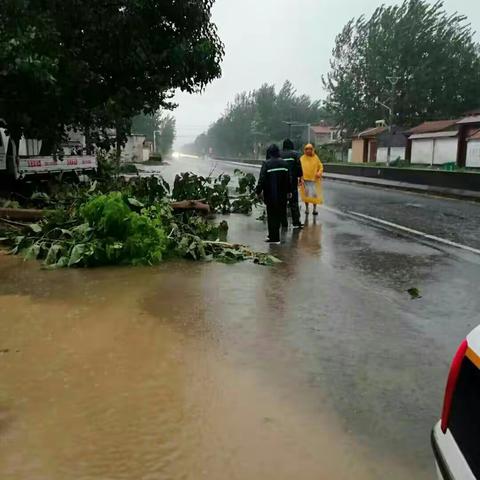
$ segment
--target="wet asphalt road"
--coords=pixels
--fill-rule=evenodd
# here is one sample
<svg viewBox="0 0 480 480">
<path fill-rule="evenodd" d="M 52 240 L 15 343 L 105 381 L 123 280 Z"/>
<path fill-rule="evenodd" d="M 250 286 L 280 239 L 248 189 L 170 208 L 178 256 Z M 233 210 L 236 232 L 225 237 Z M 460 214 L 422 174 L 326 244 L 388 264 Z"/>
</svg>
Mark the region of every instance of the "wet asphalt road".
<svg viewBox="0 0 480 480">
<path fill-rule="evenodd" d="M 280 246 L 265 245 L 266 225 L 252 216 L 228 215 L 229 239 L 278 256 L 284 262 L 269 268 L 246 263 L 232 265 L 204 262 L 171 261 L 152 268 L 125 268 L 42 270 L 37 263 L 6 256 L 0 258 L 0 478 L 19 480 L 76 478 L 83 480 L 178 479 L 299 480 L 340 479 L 376 480 L 431 479 L 435 476 L 429 433 L 439 416 L 451 357 L 464 336 L 480 322 L 480 256 L 367 223 L 349 214 L 362 213 L 477 248 L 479 205 L 361 186 L 325 181 L 326 208 L 300 232 L 287 231 Z M 232 173 L 237 166 L 218 162 L 181 158 L 157 169 L 170 181 L 181 171 L 209 174 Z M 406 290 L 418 287 L 422 298 L 412 300 Z"/>
<path fill-rule="evenodd" d="M 480 249 L 480 203 L 471 201 L 451 199 L 389 189 L 361 185 L 332 180 L 326 180 L 324 184 L 326 205 L 344 212 L 353 212 L 371 216 L 448 240 L 475 248 Z M 218 161 L 207 161 L 208 167 L 198 164 L 204 160 L 191 160 L 181 165 L 185 167 L 189 166 L 207 176 L 214 167 L 215 172 L 224 172 L 232 175 L 236 168 L 258 174 L 259 169 L 254 167 L 234 165 Z M 177 163 L 185 162 L 185 159 L 178 159 Z"/>
<path fill-rule="evenodd" d="M 275 251 L 285 262 L 265 285 L 264 297 L 281 302 L 285 345 L 278 348 L 295 351 L 295 361 L 290 358 L 279 376 L 285 382 L 293 375 L 301 383 L 307 382 L 314 402 L 316 389 L 328 392 L 329 408 L 336 410 L 348 431 L 380 453 L 397 457 L 403 465 L 412 465 L 412 478 L 430 478 L 433 474 L 429 438 L 430 429 L 439 417 L 450 360 L 459 343 L 471 329 L 480 323 L 478 287 L 480 276 L 480 257 L 401 235 L 395 230 L 389 231 L 325 209 L 315 224 L 311 224 L 300 234 L 286 234 L 283 245 Z M 331 181 L 325 181 L 326 207 L 341 211 L 363 213 L 473 247 L 480 247 L 480 205 L 471 202 L 445 199 Z M 263 250 L 264 225 L 249 218 L 238 217 L 230 221 L 230 238 Z M 164 171 L 167 177 L 174 172 L 189 170 L 206 175 L 211 172 L 232 174 L 238 166 L 204 160 L 177 159 Z M 413 287 L 418 288 L 423 298 L 412 301 L 406 291 Z M 244 349 L 242 355 L 247 363 L 255 363 Z M 282 364 L 278 350 L 279 357 L 269 360 Z M 259 169 L 239 167 L 256 173 Z"/>
</svg>

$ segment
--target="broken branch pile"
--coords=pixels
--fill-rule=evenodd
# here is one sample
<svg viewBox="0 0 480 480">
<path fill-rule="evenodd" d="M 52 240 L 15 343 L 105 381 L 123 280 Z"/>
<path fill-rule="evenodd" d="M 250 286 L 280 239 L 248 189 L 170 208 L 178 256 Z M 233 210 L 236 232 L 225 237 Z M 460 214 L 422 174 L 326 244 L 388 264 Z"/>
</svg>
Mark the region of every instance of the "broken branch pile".
<svg viewBox="0 0 480 480">
<path fill-rule="evenodd" d="M 230 263 L 247 260 L 264 265 L 271 265 L 279 261 L 270 255 L 251 251 L 248 247 L 225 242 L 229 225 L 224 221 L 218 225 L 206 218 L 210 212 L 227 213 L 234 211 L 239 204 L 238 198 L 232 202 L 228 190 L 230 177 L 222 175 L 217 178 L 201 177 L 188 173 L 177 176 L 171 196 L 169 185 L 161 177 L 135 178 L 128 181 L 121 178 L 99 178 L 87 187 L 77 185 L 54 189 L 49 194 L 36 192 L 30 199 L 30 205 L 41 208 L 13 211 L 9 209 L 0 210 L 0 217 L 9 230 L 6 239 L 14 254 L 23 253 L 26 259 L 40 259 L 48 267 L 92 267 L 104 265 L 153 265 L 170 258 L 184 258 L 196 260 L 215 260 Z M 239 172 L 241 178 L 237 192 L 240 196 L 241 212 L 250 213 L 256 201 L 253 189 L 255 180 Z M 23 223 L 15 221 L 12 217 L 25 221 L 34 223 Z"/>
</svg>

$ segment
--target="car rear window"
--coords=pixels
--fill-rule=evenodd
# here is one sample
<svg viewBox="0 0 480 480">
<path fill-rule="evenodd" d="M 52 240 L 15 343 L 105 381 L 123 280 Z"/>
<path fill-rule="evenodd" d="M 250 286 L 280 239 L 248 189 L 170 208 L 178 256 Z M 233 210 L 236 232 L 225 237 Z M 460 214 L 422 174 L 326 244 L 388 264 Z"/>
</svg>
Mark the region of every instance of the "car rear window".
<svg viewBox="0 0 480 480">
<path fill-rule="evenodd" d="M 449 423 L 449 428 L 472 471 L 476 478 L 480 478 L 480 370 L 465 356 L 461 370 L 453 400 Z"/>
</svg>

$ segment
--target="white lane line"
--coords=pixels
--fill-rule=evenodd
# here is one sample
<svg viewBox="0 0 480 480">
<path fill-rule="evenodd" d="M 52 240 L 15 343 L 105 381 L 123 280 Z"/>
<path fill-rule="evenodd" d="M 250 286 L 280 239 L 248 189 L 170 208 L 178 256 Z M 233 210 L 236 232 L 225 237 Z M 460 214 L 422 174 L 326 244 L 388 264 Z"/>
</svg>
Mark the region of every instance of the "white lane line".
<svg viewBox="0 0 480 480">
<path fill-rule="evenodd" d="M 258 169 L 261 169 L 261 165 L 253 164 L 238 162 L 223 160 L 214 160 L 214 161 L 223 163 L 228 165 L 228 164 L 237 166 L 241 166 Z"/>
<path fill-rule="evenodd" d="M 480 255 L 480 250 L 461 244 L 439 237 L 432 235 L 416 230 L 397 224 L 374 217 L 351 211 L 350 210 L 349 214 L 355 217 L 361 218 L 367 220 L 386 226 L 402 231 L 409 234 L 413 235 L 455 248 L 464 250 L 475 254 Z"/>
</svg>

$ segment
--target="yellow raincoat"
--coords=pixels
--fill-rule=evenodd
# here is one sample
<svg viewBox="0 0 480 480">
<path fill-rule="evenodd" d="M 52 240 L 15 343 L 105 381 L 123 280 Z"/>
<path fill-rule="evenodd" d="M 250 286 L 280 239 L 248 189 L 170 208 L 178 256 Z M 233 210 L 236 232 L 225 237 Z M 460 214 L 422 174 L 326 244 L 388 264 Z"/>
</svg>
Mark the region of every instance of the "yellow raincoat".
<svg viewBox="0 0 480 480">
<path fill-rule="evenodd" d="M 322 177 L 324 169 L 323 165 L 320 159 L 316 154 L 311 144 L 305 145 L 305 151 L 310 148 L 314 151 L 312 156 L 310 156 L 305 153 L 301 158 L 301 162 L 303 173 L 303 179 L 304 181 L 300 187 L 300 193 L 303 203 L 310 204 L 320 205 L 324 203 L 323 196 L 322 181 Z"/>
</svg>

